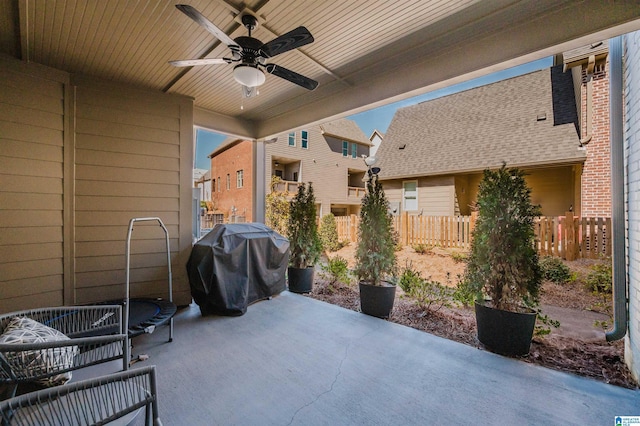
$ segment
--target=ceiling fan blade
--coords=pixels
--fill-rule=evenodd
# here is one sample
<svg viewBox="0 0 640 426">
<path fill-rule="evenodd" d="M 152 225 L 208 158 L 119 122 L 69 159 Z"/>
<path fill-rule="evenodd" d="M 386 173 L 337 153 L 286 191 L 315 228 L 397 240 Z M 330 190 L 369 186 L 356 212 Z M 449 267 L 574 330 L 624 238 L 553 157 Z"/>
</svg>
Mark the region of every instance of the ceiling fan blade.
<svg viewBox="0 0 640 426">
<path fill-rule="evenodd" d="M 212 58 L 210 59 L 199 59 L 183 60 L 179 60 L 169 61 L 170 64 L 177 67 L 184 67 L 204 65 L 223 64 L 229 63 L 232 61 L 224 58 Z"/>
<path fill-rule="evenodd" d="M 183 4 L 177 4 L 176 7 L 178 9 L 197 23 L 206 29 L 212 34 L 219 40 L 223 43 L 228 46 L 237 46 L 234 40 L 230 38 L 227 34 L 216 26 L 203 15 L 196 9 L 189 5 Z"/>
<path fill-rule="evenodd" d="M 309 90 L 314 90 L 318 86 L 318 82 L 295 72 L 283 67 L 273 64 L 267 64 L 265 67 L 268 73 L 272 74 L 289 81 L 300 86 Z"/>
<path fill-rule="evenodd" d="M 311 34 L 305 27 L 301 26 L 266 43 L 260 48 L 265 57 L 272 57 L 293 49 L 295 49 L 313 42 L 314 38 Z"/>
</svg>

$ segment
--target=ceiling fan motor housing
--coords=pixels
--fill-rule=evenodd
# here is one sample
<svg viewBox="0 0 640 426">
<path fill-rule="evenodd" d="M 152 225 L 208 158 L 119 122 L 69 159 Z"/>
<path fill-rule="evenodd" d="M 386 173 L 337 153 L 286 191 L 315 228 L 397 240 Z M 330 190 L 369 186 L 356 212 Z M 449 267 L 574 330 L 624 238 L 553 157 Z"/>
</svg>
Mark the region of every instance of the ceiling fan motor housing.
<svg viewBox="0 0 640 426">
<path fill-rule="evenodd" d="M 243 12 L 235 17 L 236 22 L 240 20 L 242 24 L 248 31 L 248 36 L 242 36 L 232 39 L 223 31 L 205 17 L 196 9 L 189 5 L 179 4 L 175 7 L 208 31 L 229 48 L 232 54 L 232 58 L 207 58 L 173 61 L 169 62 L 175 66 L 187 66 L 236 63 L 233 72 L 234 79 L 246 88 L 253 88 L 261 85 L 266 81 L 265 72 L 286 80 L 309 90 L 313 90 L 318 86 L 318 82 L 286 68 L 267 62 L 267 60 L 283 53 L 303 46 L 313 42 L 313 35 L 304 27 L 300 26 L 265 43 L 253 37 L 251 33 L 258 26 L 259 18 L 253 14 Z"/>
</svg>

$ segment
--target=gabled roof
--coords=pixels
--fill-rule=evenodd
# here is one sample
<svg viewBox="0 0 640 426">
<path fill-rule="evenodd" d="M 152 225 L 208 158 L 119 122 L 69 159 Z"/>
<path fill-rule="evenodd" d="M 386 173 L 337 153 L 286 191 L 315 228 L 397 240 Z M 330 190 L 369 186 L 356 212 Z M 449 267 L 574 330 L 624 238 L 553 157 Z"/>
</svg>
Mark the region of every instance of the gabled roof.
<svg viewBox="0 0 640 426">
<path fill-rule="evenodd" d="M 339 119 L 333 121 L 321 124 L 320 129 L 323 134 L 341 139 L 359 143 L 369 146 L 372 144 L 360 128 L 355 121 L 347 119 Z"/>
<path fill-rule="evenodd" d="M 562 72 L 561 66 L 557 66 L 400 109 L 396 112 L 385 137 L 377 153 L 382 179 L 411 177 L 481 171 L 487 168 L 499 167 L 504 161 L 509 166 L 534 166 L 568 164 L 583 162 L 586 156 L 585 152 L 579 149 L 579 137 L 577 129 L 577 115 L 571 74 Z"/>
<path fill-rule="evenodd" d="M 376 129 L 375 128 L 369 137 L 369 140 L 372 141 L 377 136 L 380 140 L 384 139 L 385 135 L 384 133 Z"/>
<path fill-rule="evenodd" d="M 230 148 L 246 140 L 244 139 L 240 139 L 233 137 L 228 137 L 222 141 L 214 150 L 207 157 L 212 158 L 216 156 Z"/>
</svg>

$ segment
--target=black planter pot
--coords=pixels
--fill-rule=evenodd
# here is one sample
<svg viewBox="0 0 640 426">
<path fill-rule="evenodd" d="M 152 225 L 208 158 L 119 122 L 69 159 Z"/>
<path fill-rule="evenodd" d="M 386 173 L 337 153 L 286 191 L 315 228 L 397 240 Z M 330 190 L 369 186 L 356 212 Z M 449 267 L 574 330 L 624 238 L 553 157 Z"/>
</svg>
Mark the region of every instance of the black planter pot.
<svg viewBox="0 0 640 426">
<path fill-rule="evenodd" d="M 359 284 L 361 311 L 365 314 L 381 318 L 388 318 L 392 310 L 395 298 L 396 286 L 385 281 L 379 286 L 360 281 Z"/>
<path fill-rule="evenodd" d="M 311 292 L 314 278 L 314 266 L 304 268 L 300 268 L 288 267 L 288 286 L 290 292 L 299 293 L 307 293 Z"/>
<path fill-rule="evenodd" d="M 525 355 L 529 353 L 530 346 L 533 335 L 537 315 L 534 311 L 523 313 L 513 312 L 496 309 L 476 302 L 475 307 L 478 340 L 488 349 L 493 352 L 508 356 Z"/>
</svg>

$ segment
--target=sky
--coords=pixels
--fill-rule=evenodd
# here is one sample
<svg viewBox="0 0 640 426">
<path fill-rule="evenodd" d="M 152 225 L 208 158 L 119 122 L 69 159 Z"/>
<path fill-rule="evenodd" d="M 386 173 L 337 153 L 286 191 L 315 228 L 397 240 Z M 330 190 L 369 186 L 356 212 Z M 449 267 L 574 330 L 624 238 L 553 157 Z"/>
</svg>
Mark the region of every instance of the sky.
<svg viewBox="0 0 640 426">
<path fill-rule="evenodd" d="M 532 62 L 447 87 L 404 100 L 346 117 L 357 123 L 365 135 L 370 136 L 376 129 L 385 134 L 397 109 L 467 90 L 538 70 L 552 67 L 553 58 L 549 57 Z M 210 161 L 207 157 L 227 136 L 198 128 L 196 136 L 196 168 L 205 169 L 210 169 Z"/>
</svg>

